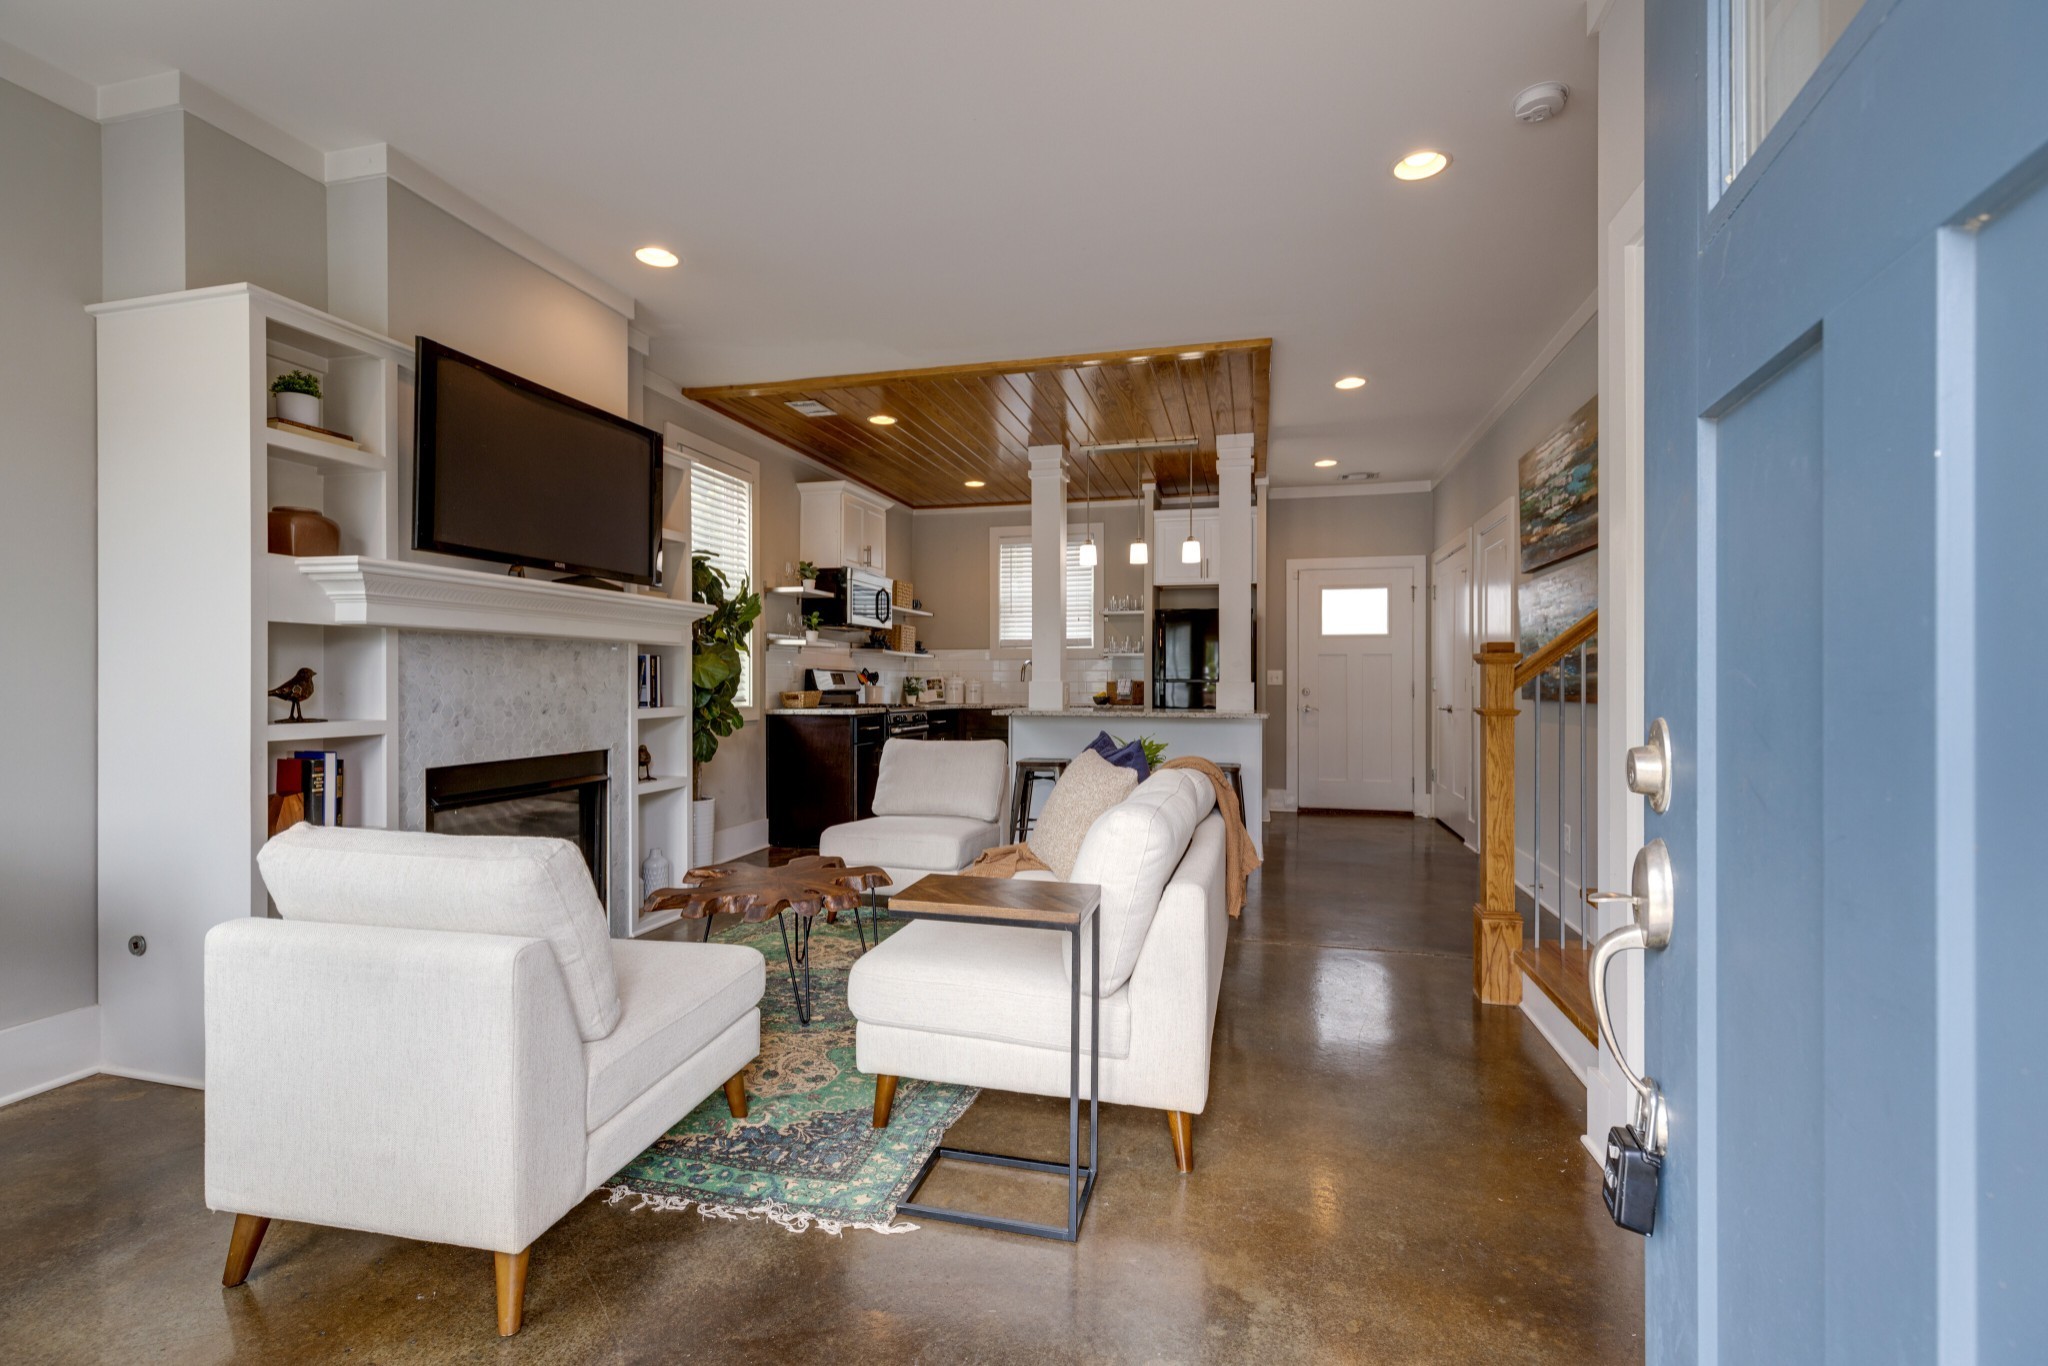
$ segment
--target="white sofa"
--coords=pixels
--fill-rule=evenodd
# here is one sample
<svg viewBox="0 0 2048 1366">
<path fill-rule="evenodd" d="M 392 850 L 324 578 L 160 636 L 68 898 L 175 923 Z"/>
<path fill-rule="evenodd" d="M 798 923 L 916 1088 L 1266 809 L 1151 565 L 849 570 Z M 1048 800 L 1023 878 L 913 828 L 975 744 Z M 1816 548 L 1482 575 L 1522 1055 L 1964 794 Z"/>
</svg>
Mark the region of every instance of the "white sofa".
<svg viewBox="0 0 2048 1366">
<path fill-rule="evenodd" d="M 967 866 L 983 851 L 1001 843 L 1003 807 L 1007 784 L 1007 745 L 1001 741 L 925 741 L 889 739 L 882 753 L 870 817 L 829 827 L 820 836 L 820 854 L 842 857 L 849 865 L 878 865 L 891 875 L 887 890 L 896 890 L 931 872 L 953 873 Z"/>
<path fill-rule="evenodd" d="M 270 1220 L 279 1218 L 479 1248 L 495 1254 L 500 1332 L 518 1331 L 529 1249 L 542 1232 L 723 1084 L 734 1115 L 745 1116 L 743 1069 L 758 1055 L 764 959 L 751 947 L 613 940 L 580 853 L 563 840 L 446 836 L 300 825 L 270 840 L 258 860 L 282 919 L 240 919 L 216 926 L 206 938 L 206 1204 L 238 1215 L 223 1283 L 241 1284 Z"/>
<path fill-rule="evenodd" d="M 1101 1101 L 1166 1110 L 1178 1170 L 1192 1170 L 1192 1118 L 1206 1107 L 1212 1034 L 1228 935 L 1225 893 L 1225 829 L 1210 782 L 1188 771 L 1157 772 L 1090 827 L 1069 881 L 1102 885 Z M 878 1080 L 875 1126 L 886 1126 L 897 1077 L 904 1076 L 1057 1097 L 1069 1095 L 1070 968 L 1066 933 L 920 920 L 905 927 L 856 962 L 849 977 L 848 1004 L 857 1021 L 857 1065 Z M 1087 1047 L 1088 1010 L 1082 1009 L 1083 1048 Z"/>
</svg>

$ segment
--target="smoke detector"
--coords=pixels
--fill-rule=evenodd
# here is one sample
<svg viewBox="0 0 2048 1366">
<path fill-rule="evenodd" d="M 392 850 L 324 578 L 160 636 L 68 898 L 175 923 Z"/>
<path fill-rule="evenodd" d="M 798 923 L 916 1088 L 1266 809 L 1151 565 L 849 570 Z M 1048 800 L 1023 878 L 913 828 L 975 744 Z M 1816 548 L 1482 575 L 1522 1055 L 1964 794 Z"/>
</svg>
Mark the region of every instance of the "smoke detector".
<svg viewBox="0 0 2048 1366">
<path fill-rule="evenodd" d="M 1514 105 L 1514 116 L 1517 121 L 1527 124 L 1538 124 L 1553 118 L 1563 111 L 1568 97 L 1568 89 L 1564 84 L 1555 82 L 1542 82 L 1527 88 L 1517 96 Z"/>
<path fill-rule="evenodd" d="M 834 409 L 814 400 L 802 399 L 787 402 L 787 406 L 808 417 L 819 418 L 834 416 Z"/>
</svg>

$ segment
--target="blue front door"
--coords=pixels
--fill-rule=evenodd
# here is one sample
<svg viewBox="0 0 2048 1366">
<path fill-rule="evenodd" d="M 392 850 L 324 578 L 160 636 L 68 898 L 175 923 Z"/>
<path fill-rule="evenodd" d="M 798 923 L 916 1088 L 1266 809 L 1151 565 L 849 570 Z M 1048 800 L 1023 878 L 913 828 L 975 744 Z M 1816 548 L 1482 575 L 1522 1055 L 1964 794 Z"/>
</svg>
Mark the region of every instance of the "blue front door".
<svg viewBox="0 0 2048 1366">
<path fill-rule="evenodd" d="M 1670 844 L 1678 879 L 1674 937 L 1646 963 L 1647 1060 L 1670 1098 L 1670 1139 L 1658 1226 L 1647 1247 L 1649 1361 L 1731 1363 L 2048 1362 L 2048 901 L 2039 867 L 2048 846 L 2048 726 L 2038 694 L 2048 678 L 2048 529 L 2048 0 L 1866 0 L 1803 82 L 1759 87 L 1761 24 L 1856 10 L 1835 0 L 1650 0 L 1647 30 L 1646 714 L 1670 719 L 1679 759 L 1671 809 L 1646 825 Z"/>
</svg>

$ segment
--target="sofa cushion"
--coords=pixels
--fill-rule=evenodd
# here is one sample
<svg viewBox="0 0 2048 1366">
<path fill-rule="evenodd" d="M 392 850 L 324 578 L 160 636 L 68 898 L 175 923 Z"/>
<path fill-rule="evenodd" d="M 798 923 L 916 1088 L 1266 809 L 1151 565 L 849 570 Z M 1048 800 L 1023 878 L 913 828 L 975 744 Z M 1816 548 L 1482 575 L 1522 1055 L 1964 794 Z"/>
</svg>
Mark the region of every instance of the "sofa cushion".
<svg viewBox="0 0 2048 1366">
<path fill-rule="evenodd" d="M 1064 1051 L 1070 1046 L 1070 989 L 1063 967 L 1067 934 L 1039 929 L 918 921 L 907 926 L 855 961 L 848 978 L 848 1007 L 862 1023 L 999 1041 Z M 1129 1057 L 1131 1036 L 1129 992 L 1104 993 L 1101 1005 L 1102 1057 Z M 1081 1013 L 1082 1048 L 1088 1047 L 1089 1009 L 1084 995 Z"/>
<path fill-rule="evenodd" d="M 760 951 L 741 945 L 615 940 L 612 951 L 622 1008 L 619 1024 L 607 1037 L 584 1044 L 586 1079 L 586 1131 L 594 1131 L 757 1006 L 765 989 L 765 963 Z"/>
<path fill-rule="evenodd" d="M 1001 834 L 998 823 L 957 816 L 879 815 L 826 828 L 820 836 L 820 854 L 841 857 L 849 864 L 866 864 L 951 872 L 964 867 L 984 850 L 993 847 Z"/>
<path fill-rule="evenodd" d="M 1128 799 L 1098 818 L 1088 832 L 1068 880 L 1101 885 L 1102 990 L 1106 995 L 1123 987 L 1133 971 L 1163 891 L 1191 841 L 1195 828 L 1215 805 L 1214 786 L 1206 777 L 1185 770 L 1162 769 L 1140 784 Z"/>
<path fill-rule="evenodd" d="M 314 826 L 302 822 L 270 839 L 257 856 L 264 881 L 283 918 L 321 922 L 506 935 L 547 940 L 558 960 L 581 1037 L 588 1041 L 609 1035 L 621 1015 L 606 916 L 580 852 L 566 841 L 553 838 L 469 836 Z"/>
<path fill-rule="evenodd" d="M 871 809 L 876 816 L 953 816 L 988 822 L 999 820 L 1004 798 L 1007 745 L 1001 741 L 921 741 L 896 738 L 885 742 Z"/>
<path fill-rule="evenodd" d="M 1130 796 L 1140 777 L 1134 769 L 1114 765 L 1092 750 L 1082 750 L 1060 775 L 1027 837 L 1028 848 L 1062 881 L 1070 875 L 1087 832 L 1098 817 Z"/>
<path fill-rule="evenodd" d="M 1135 773 L 1137 781 L 1142 781 L 1150 776 L 1150 767 L 1139 739 L 1134 739 L 1121 745 L 1104 730 L 1089 744 L 1088 749 L 1099 755 L 1111 764 L 1129 769 Z"/>
</svg>

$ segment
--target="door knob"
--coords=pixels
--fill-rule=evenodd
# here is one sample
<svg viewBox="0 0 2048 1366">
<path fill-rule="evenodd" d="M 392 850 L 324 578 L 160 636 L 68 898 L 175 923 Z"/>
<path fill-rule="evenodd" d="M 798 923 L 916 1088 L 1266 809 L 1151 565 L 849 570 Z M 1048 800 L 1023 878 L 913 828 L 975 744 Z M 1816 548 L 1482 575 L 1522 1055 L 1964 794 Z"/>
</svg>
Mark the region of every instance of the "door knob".
<svg viewBox="0 0 2048 1366">
<path fill-rule="evenodd" d="M 1667 1130 L 1664 1099 L 1655 1079 L 1637 1072 L 1627 1058 L 1613 1024 L 1606 986 L 1607 967 L 1623 952 L 1661 949 L 1670 943 L 1674 910 L 1674 881 L 1668 846 L 1658 838 L 1639 851 L 1632 872 L 1629 893 L 1591 891 L 1584 897 L 1589 905 L 1623 902 L 1632 906 L 1633 921 L 1606 934 L 1596 944 L 1588 964 L 1588 980 L 1599 1032 L 1637 1098 L 1639 1129 L 1646 1147 L 1654 1154 L 1662 1154 L 1666 1148 Z"/>
<path fill-rule="evenodd" d="M 1626 758 L 1626 782 L 1631 792 L 1648 797 L 1653 811 L 1661 815 L 1668 810 L 1671 793 L 1672 747 L 1670 731 L 1664 718 L 1659 717 L 1652 723 L 1646 744 L 1630 748 Z"/>
<path fill-rule="evenodd" d="M 1448 714 L 1454 713 L 1455 709 L 1452 705 L 1443 705 L 1438 708 L 1441 711 Z"/>
</svg>

